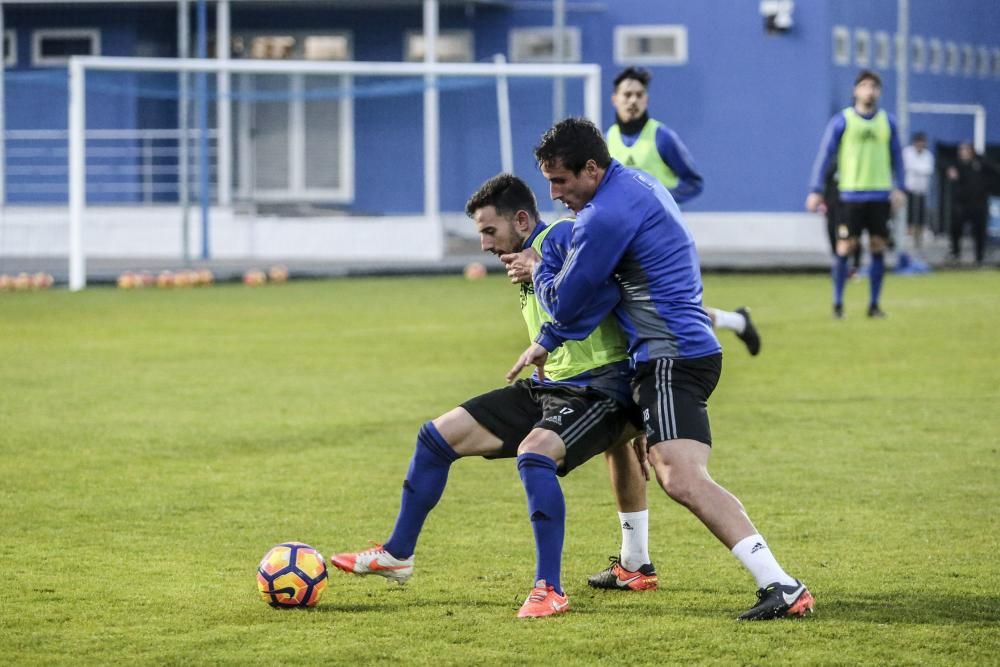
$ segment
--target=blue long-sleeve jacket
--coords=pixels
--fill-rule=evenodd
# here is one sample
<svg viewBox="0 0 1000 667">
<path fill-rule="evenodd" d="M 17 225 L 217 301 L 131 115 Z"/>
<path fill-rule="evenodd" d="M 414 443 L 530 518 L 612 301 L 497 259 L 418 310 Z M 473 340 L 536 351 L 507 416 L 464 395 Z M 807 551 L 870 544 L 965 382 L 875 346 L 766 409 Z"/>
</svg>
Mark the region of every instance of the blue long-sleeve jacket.
<svg viewBox="0 0 1000 667">
<path fill-rule="evenodd" d="M 573 226 L 572 247 L 558 273 L 544 263 L 536 269 L 533 279 L 536 296 L 560 326 L 585 328 L 599 321 L 608 303 L 593 298 L 610 277 L 618 284 L 620 299 L 614 311 L 629 341 L 629 352 L 633 363 L 659 358 L 696 358 L 722 352 L 702 303 L 702 287 L 698 257 L 691 234 L 682 221 L 678 207 L 666 189 L 646 173 L 625 168 L 613 159 L 591 201 L 580 211 Z M 544 326 L 535 341 L 551 351 L 563 341 L 555 328 Z"/>
<path fill-rule="evenodd" d="M 819 151 L 813 165 L 810 180 L 810 192 L 823 193 L 826 171 L 830 164 L 836 159 L 841 139 L 846 127 L 846 119 L 843 113 L 837 113 L 828 123 L 824 132 Z M 903 177 L 904 173 L 901 148 L 895 118 L 891 113 L 887 113 L 891 132 L 890 149 L 893 177 L 893 185 L 896 189 L 903 190 Z M 890 191 L 850 191 L 840 190 L 840 199 L 846 202 L 887 201 L 890 195 Z M 873 118 L 878 112 L 877 108 L 871 115 L 861 116 L 867 119 Z"/>
</svg>

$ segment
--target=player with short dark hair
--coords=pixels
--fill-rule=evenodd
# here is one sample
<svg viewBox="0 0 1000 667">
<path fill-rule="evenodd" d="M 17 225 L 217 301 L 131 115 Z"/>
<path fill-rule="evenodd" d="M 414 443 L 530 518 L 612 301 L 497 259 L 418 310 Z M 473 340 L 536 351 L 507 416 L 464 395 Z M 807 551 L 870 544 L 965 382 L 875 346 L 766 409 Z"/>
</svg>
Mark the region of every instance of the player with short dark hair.
<svg viewBox="0 0 1000 667">
<path fill-rule="evenodd" d="M 829 163 L 836 160 L 841 207 L 836 256 L 832 272 L 833 286 L 833 316 L 838 319 L 843 318 L 843 294 L 848 276 L 848 257 L 857 245 L 862 231 L 868 231 L 871 257 L 868 317 L 882 319 L 885 315 L 880 306 L 880 296 L 885 270 L 884 256 L 889 236 L 888 224 L 892 211 L 905 205 L 902 155 L 894 117 L 878 107 L 881 90 L 881 80 L 878 74 L 869 70 L 862 70 L 855 79 L 853 105 L 845 108 L 828 122 L 812 172 L 811 189 L 806 201 L 806 208 L 813 213 L 824 209 L 824 179 Z"/>
<path fill-rule="evenodd" d="M 550 183 L 550 196 L 576 212 L 570 252 L 560 269 L 540 262 L 533 269 L 535 295 L 560 326 L 576 327 L 604 315 L 603 306 L 590 299 L 591 292 L 611 279 L 617 282 L 622 297 L 614 311 L 628 338 L 633 371 L 632 394 L 643 414 L 650 462 L 665 493 L 694 513 L 752 574 L 759 585 L 757 604 L 739 617 L 751 621 L 806 614 L 813 608 L 813 597 L 802 583 L 781 568 L 738 499 L 710 478 L 707 467 L 712 441 L 706 402 L 720 379 L 722 360 L 721 348 L 702 305 L 702 286 L 697 250 L 676 204 L 664 186 L 643 172 L 627 169 L 614 159 L 609 162 L 600 130 L 587 120 L 572 118 L 561 121 L 545 133 L 534 153 L 542 173 Z M 549 354 L 563 345 L 563 334 L 546 323 L 507 375 L 510 381 L 527 365 L 545 366 Z M 579 165 L 581 155 L 590 155 L 575 172 L 569 165 L 568 154 Z"/>
<path fill-rule="evenodd" d="M 337 554 L 330 561 L 341 570 L 361 575 L 376 574 L 403 583 L 412 576 L 416 543 L 425 520 L 443 494 L 451 464 L 462 457 L 515 458 L 527 495 L 529 514 L 536 540 L 537 565 L 533 588 L 517 616 L 522 617 L 548 616 L 566 611 L 570 603 L 561 586 L 561 561 L 566 508 L 558 478 L 622 440 L 628 423 L 630 375 L 625 337 L 614 319 L 603 316 L 568 328 L 554 322 L 536 300 L 531 283 L 521 285 L 521 311 L 532 338 L 546 325 L 567 341 L 544 375 L 539 375 L 470 399 L 422 427 L 403 487 L 401 507 L 391 537 L 383 544 L 362 552 Z M 541 256 L 541 262 L 557 271 L 565 259 L 570 243 L 572 223 L 564 220 L 547 225 L 539 220 L 534 195 L 523 181 L 509 174 L 501 174 L 485 182 L 467 203 L 466 210 L 477 226 L 483 250 L 501 256 L 530 246 Z M 611 282 L 595 287 L 590 297 L 608 313 L 620 297 Z M 645 578 L 649 588 L 656 588 L 656 575 L 652 570 Z"/>
</svg>

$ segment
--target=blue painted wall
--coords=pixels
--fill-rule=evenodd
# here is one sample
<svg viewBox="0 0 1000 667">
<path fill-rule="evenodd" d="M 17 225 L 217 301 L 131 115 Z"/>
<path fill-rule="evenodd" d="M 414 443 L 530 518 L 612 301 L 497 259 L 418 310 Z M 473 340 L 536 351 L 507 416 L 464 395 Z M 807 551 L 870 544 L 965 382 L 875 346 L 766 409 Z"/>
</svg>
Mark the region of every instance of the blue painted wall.
<svg viewBox="0 0 1000 667">
<path fill-rule="evenodd" d="M 581 29 L 583 60 L 603 66 L 604 124 L 612 122 L 611 81 L 620 67 L 612 61 L 615 24 L 682 24 L 688 27 L 689 59 L 686 65 L 652 67 L 651 114 L 674 128 L 689 147 L 707 182 L 704 194 L 688 206 L 691 210 L 738 211 L 801 211 L 810 167 L 825 123 L 835 111 L 848 103 L 857 65 L 839 66 L 832 63 L 832 27 L 837 25 L 895 34 L 897 3 L 886 0 L 809 0 L 796 3 L 794 29 L 786 35 L 766 35 L 756 2 L 725 0 L 609 0 L 595 10 L 592 1 L 579 8 L 569 0 L 568 24 Z M 29 72 L 31 30 L 44 27 L 101 27 L 105 55 L 174 55 L 176 15 L 171 8 L 15 7 L 5 8 L 6 24 L 18 31 L 19 64 L 8 80 L 8 128 L 61 128 L 66 126 L 65 81 L 55 69 L 42 82 Z M 356 197 L 353 210 L 359 213 L 406 213 L 423 209 L 422 97 L 418 89 L 390 98 L 361 96 L 355 101 Z M 463 89 L 441 92 L 441 177 L 443 209 L 461 210 L 470 191 L 500 168 L 493 82 L 463 82 Z M 312 6 L 291 10 L 236 2 L 232 10 L 233 31 L 299 29 L 349 30 L 353 34 L 354 56 L 360 60 L 401 60 L 404 31 L 422 27 L 420 6 L 403 10 L 342 10 Z M 990 0 L 911 0 L 911 35 L 999 48 L 1000 3 Z M 545 200 L 547 189 L 531 158 L 531 148 L 552 120 L 552 91 L 549 82 L 512 80 L 515 168 Z M 487 7 L 442 9 L 440 29 L 473 29 L 476 60 L 487 61 L 497 52 L 506 53 L 511 27 L 551 25 L 549 11 Z M 1000 144 L 1000 77 L 992 72 L 988 77 L 911 72 L 911 100 L 980 103 L 989 109 L 988 141 Z M 107 87 L 92 91 L 88 101 L 90 127 L 164 127 L 176 119 L 176 103 L 159 97 L 118 94 Z M 910 128 L 928 130 L 933 140 L 951 144 L 972 135 L 970 119 L 913 115 Z M 895 112 L 895 60 L 884 74 L 883 106 Z M 170 79 L 134 76 L 131 84 L 147 90 L 170 90 Z M 567 82 L 567 110 L 582 110 L 582 85 Z M 357 78 L 356 85 L 364 90 L 375 81 Z M 116 84 L 128 80 L 127 75 L 115 75 Z"/>
</svg>

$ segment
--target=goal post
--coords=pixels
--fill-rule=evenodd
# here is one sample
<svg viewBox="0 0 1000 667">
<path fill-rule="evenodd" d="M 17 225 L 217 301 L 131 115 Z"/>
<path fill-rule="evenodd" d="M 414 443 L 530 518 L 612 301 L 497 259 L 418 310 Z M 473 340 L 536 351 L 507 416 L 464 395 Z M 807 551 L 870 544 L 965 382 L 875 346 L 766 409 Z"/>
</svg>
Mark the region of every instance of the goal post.
<svg viewBox="0 0 1000 667">
<path fill-rule="evenodd" d="M 304 75 L 359 77 L 421 77 L 425 96 L 434 93 L 439 79 L 473 77 L 494 79 L 498 93 L 498 124 L 510 123 L 509 109 L 504 113 L 507 80 L 514 79 L 576 78 L 583 82 L 583 115 L 601 126 L 600 66 L 595 64 L 530 64 L 508 63 L 500 59 L 485 63 L 454 63 L 285 60 L 226 60 L 76 56 L 69 59 L 68 134 L 69 265 L 69 285 L 72 292 L 86 287 L 86 260 L 84 248 L 84 221 L 87 205 L 87 117 L 86 104 L 88 72 L 240 74 L 255 75 Z M 440 118 L 435 105 L 430 105 L 431 113 L 424 113 L 422 143 L 425 156 L 431 156 L 424 164 L 424 202 L 422 214 L 428 223 L 437 226 L 443 239 L 440 205 L 439 156 L 438 149 L 441 138 Z M 504 166 L 512 148 L 501 145 L 510 135 L 510 128 L 498 127 Z M 218 172 L 228 173 L 228 164 Z"/>
</svg>

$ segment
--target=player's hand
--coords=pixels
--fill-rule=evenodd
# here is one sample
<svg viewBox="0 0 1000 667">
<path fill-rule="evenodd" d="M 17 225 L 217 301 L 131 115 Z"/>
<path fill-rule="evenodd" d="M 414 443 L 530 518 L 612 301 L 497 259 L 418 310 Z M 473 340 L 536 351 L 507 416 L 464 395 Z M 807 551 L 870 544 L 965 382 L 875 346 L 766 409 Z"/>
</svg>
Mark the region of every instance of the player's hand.
<svg viewBox="0 0 1000 667">
<path fill-rule="evenodd" d="M 955 181 L 959 180 L 960 176 L 958 170 L 954 167 L 949 167 L 947 170 L 947 175 L 949 179 Z"/>
<path fill-rule="evenodd" d="M 524 368 L 530 365 L 535 365 L 537 368 L 539 381 L 545 381 L 544 366 L 548 357 L 548 352 L 544 347 L 537 343 L 532 343 L 519 358 L 515 364 L 507 374 L 506 379 L 508 383 L 513 382 Z"/>
<path fill-rule="evenodd" d="M 630 441 L 630 443 L 639 462 L 641 470 L 646 481 L 650 481 L 650 475 L 649 466 L 647 458 L 647 442 L 645 434 L 637 436 Z"/>
<path fill-rule="evenodd" d="M 507 274 L 513 284 L 530 282 L 535 268 L 541 260 L 535 249 L 528 248 L 520 252 L 501 255 L 500 260 L 507 266 Z"/>
<path fill-rule="evenodd" d="M 893 212 L 901 210 L 905 207 L 907 199 L 906 194 L 903 190 L 895 189 L 890 192 L 890 198 L 891 208 Z"/>
<path fill-rule="evenodd" d="M 814 192 L 808 195 L 805 204 L 806 209 L 811 212 L 825 214 L 826 210 L 826 204 L 822 194 Z"/>
</svg>

